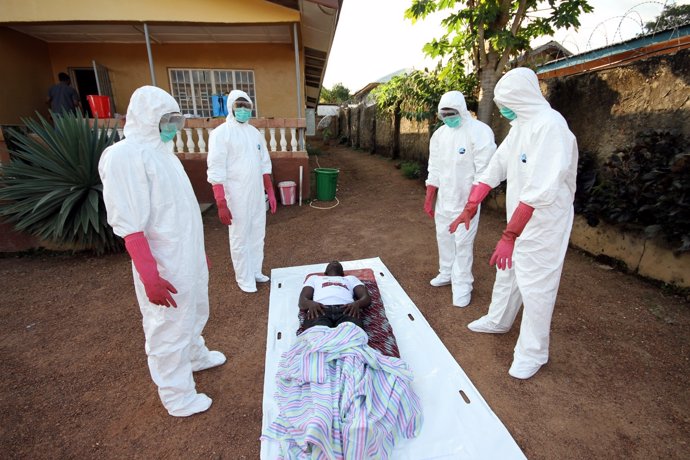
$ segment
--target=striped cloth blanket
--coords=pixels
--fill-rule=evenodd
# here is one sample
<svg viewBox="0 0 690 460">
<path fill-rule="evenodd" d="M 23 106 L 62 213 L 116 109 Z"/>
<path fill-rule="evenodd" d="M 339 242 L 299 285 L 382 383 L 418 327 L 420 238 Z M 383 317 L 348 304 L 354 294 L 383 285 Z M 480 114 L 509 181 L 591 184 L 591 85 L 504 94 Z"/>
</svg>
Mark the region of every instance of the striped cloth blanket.
<svg viewBox="0 0 690 460">
<path fill-rule="evenodd" d="M 307 459 L 340 460 L 388 459 L 400 437 L 411 438 L 419 434 L 422 422 L 421 403 L 411 387 L 412 373 L 401 359 L 384 355 L 367 345 L 368 337 L 362 329 L 350 322 L 344 322 L 336 328 L 314 326 L 298 336 L 292 347 L 282 355 L 277 374 L 276 400 L 279 408 L 279 417 L 262 433 L 262 438 L 277 440 L 281 446 L 281 459 L 288 460 Z"/>
</svg>

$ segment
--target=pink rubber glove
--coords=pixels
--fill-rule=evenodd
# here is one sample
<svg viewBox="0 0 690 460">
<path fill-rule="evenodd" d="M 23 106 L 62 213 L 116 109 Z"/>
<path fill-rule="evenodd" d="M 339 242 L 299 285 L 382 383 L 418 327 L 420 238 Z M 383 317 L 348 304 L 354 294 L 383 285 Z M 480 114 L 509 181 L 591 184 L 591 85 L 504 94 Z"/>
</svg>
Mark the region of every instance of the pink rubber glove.
<svg viewBox="0 0 690 460">
<path fill-rule="evenodd" d="M 227 225 L 232 225 L 232 216 L 228 207 L 227 202 L 225 198 L 224 186 L 221 184 L 214 184 L 212 187 L 214 196 L 218 210 L 218 215 L 220 220 L 222 224 Z"/>
<path fill-rule="evenodd" d="M 522 202 L 520 202 L 513 215 L 496 247 L 494 252 L 490 260 L 490 265 L 496 265 L 499 269 L 503 270 L 512 268 L 512 255 L 516 238 L 519 237 L 533 214 L 534 208 Z"/>
<path fill-rule="evenodd" d="M 426 190 L 426 195 L 424 205 L 424 212 L 432 218 L 434 218 L 434 207 L 433 203 L 438 189 L 439 188 L 432 185 L 427 185 Z"/>
<path fill-rule="evenodd" d="M 263 182 L 265 190 L 268 196 L 269 202 L 269 206 L 271 214 L 275 214 L 277 205 L 275 194 L 270 174 L 263 174 Z"/>
<path fill-rule="evenodd" d="M 166 280 L 160 277 L 157 267 L 157 264 L 152 254 L 147 240 L 142 231 L 125 236 L 125 246 L 133 262 L 141 280 L 144 285 L 146 294 L 150 302 L 154 304 L 168 307 L 170 306 L 177 307 L 176 303 L 171 294 L 176 294 L 177 292 L 174 286 Z"/>
<path fill-rule="evenodd" d="M 488 194 L 492 188 L 488 185 L 480 182 L 472 186 L 468 200 L 462 212 L 451 224 L 449 228 L 450 233 L 455 233 L 455 232 L 461 223 L 465 223 L 466 230 L 469 230 L 471 220 L 476 214 L 479 206 L 483 200 Z"/>
</svg>

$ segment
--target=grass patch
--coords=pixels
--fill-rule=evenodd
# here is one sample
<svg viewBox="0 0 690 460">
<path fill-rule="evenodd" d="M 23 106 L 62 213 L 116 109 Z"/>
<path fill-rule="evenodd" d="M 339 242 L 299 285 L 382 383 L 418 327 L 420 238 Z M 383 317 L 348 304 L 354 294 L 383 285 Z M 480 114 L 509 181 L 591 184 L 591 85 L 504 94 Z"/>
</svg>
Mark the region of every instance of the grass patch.
<svg viewBox="0 0 690 460">
<path fill-rule="evenodd" d="M 419 179 L 421 176 L 422 170 L 421 166 L 418 162 L 412 161 L 405 161 L 400 164 L 400 168 L 403 176 L 409 179 Z"/>
</svg>

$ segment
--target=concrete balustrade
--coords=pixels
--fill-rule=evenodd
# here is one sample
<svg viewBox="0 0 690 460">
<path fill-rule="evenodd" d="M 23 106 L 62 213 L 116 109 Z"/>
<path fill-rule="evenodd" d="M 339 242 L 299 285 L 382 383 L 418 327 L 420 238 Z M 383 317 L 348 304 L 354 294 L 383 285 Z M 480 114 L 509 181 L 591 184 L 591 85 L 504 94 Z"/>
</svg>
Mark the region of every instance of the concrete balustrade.
<svg viewBox="0 0 690 460">
<path fill-rule="evenodd" d="M 269 152 L 300 152 L 305 151 L 304 143 L 306 126 L 306 120 L 298 118 L 254 118 L 248 122 L 258 129 L 266 139 Z M 226 120 L 222 118 L 191 118 L 186 120 L 185 126 L 176 136 L 174 140 L 174 152 L 179 153 L 189 154 L 200 153 L 207 153 L 208 141 L 210 132 Z M 121 138 L 123 134 L 123 120 L 109 119 L 98 120 L 99 126 L 107 126 L 109 133 L 116 129 Z"/>
<path fill-rule="evenodd" d="M 274 186 L 283 181 L 292 181 L 299 183 L 299 172 L 302 167 L 302 195 L 305 200 L 310 196 L 310 180 L 308 155 L 305 148 L 306 120 L 302 118 L 254 118 L 248 122 L 258 129 L 266 140 L 272 164 Z M 185 126 L 176 136 L 173 142 L 175 152 L 182 162 L 199 201 L 203 203 L 213 202 L 212 190 L 206 179 L 206 161 L 209 133 L 224 122 L 225 118 L 190 118 L 186 120 Z M 124 119 L 98 119 L 98 125 L 107 128 L 110 133 L 116 129 L 121 139 L 123 135 Z M 91 120 L 92 126 L 96 120 Z"/>
</svg>

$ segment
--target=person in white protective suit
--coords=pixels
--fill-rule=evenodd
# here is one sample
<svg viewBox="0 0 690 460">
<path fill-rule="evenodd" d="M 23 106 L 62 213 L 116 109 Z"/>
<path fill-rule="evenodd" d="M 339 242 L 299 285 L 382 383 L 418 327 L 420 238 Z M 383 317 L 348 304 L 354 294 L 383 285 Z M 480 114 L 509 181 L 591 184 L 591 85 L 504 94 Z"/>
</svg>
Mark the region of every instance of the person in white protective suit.
<svg viewBox="0 0 690 460">
<path fill-rule="evenodd" d="M 256 282 L 267 282 L 270 278 L 262 273 L 266 219 L 264 190 L 268 196 L 271 213 L 276 212 L 276 200 L 271 178 L 272 166 L 264 136 L 254 127 L 248 123 L 253 107 L 251 100 L 245 92 L 233 89 L 228 96 L 228 106 L 231 110 L 225 123 L 213 130 L 209 137 L 208 169 L 207 174 L 208 180 L 212 185 L 219 217 L 222 223 L 229 226 L 230 253 L 237 283 L 243 292 L 257 292 Z"/>
<path fill-rule="evenodd" d="M 106 149 L 99 163 L 108 222 L 116 234 L 124 238 L 126 248 L 132 259 L 135 291 L 143 318 L 143 327 L 146 340 L 145 347 L 151 376 L 158 388 L 160 399 L 171 416 L 187 416 L 207 410 L 213 402 L 206 394 L 196 392 L 193 373 L 223 364 L 227 358 L 219 351 L 209 351 L 201 334 L 209 316 L 208 285 L 208 271 L 200 209 L 191 185 L 181 163 L 173 151 L 173 138 L 184 123 L 178 104 L 168 93 L 156 87 L 144 86 L 134 92 L 129 103 L 124 130 L 125 139 Z"/>
<path fill-rule="evenodd" d="M 574 216 L 573 204 L 576 185 L 578 154 L 576 139 L 562 116 L 551 108 L 541 92 L 536 74 L 528 68 L 517 68 L 506 73 L 496 85 L 494 99 L 502 115 L 511 121 L 511 129 L 484 172 L 480 175 L 463 212 L 451 225 L 452 232 L 462 223 L 468 226 L 477 208 L 490 189 L 507 179 L 506 209 L 508 224 L 490 260 L 491 265 L 496 264 L 498 269 L 488 314 L 468 325 L 471 331 L 489 333 L 505 333 L 511 328 L 521 305 L 524 305 L 521 328 L 509 374 L 515 378 L 526 379 L 534 375 L 548 360 L 550 324 Z"/>
<path fill-rule="evenodd" d="M 464 229 L 453 234 L 449 233 L 449 226 L 462 210 L 468 198 L 473 181 L 486 167 L 496 148 L 493 133 L 489 126 L 473 118 L 467 109 L 464 97 L 460 91 L 449 91 L 442 96 L 438 105 L 438 116 L 444 123 L 432 136 L 429 147 L 428 176 L 426 183 L 426 197 L 424 205 L 425 212 L 435 220 L 439 260 L 439 274 L 429 282 L 433 286 L 452 284 L 452 304 L 458 307 L 465 307 L 470 303 L 473 284 L 472 266 L 473 260 L 473 243 L 477 232 L 479 217 L 472 221 L 469 230 Z"/>
</svg>

